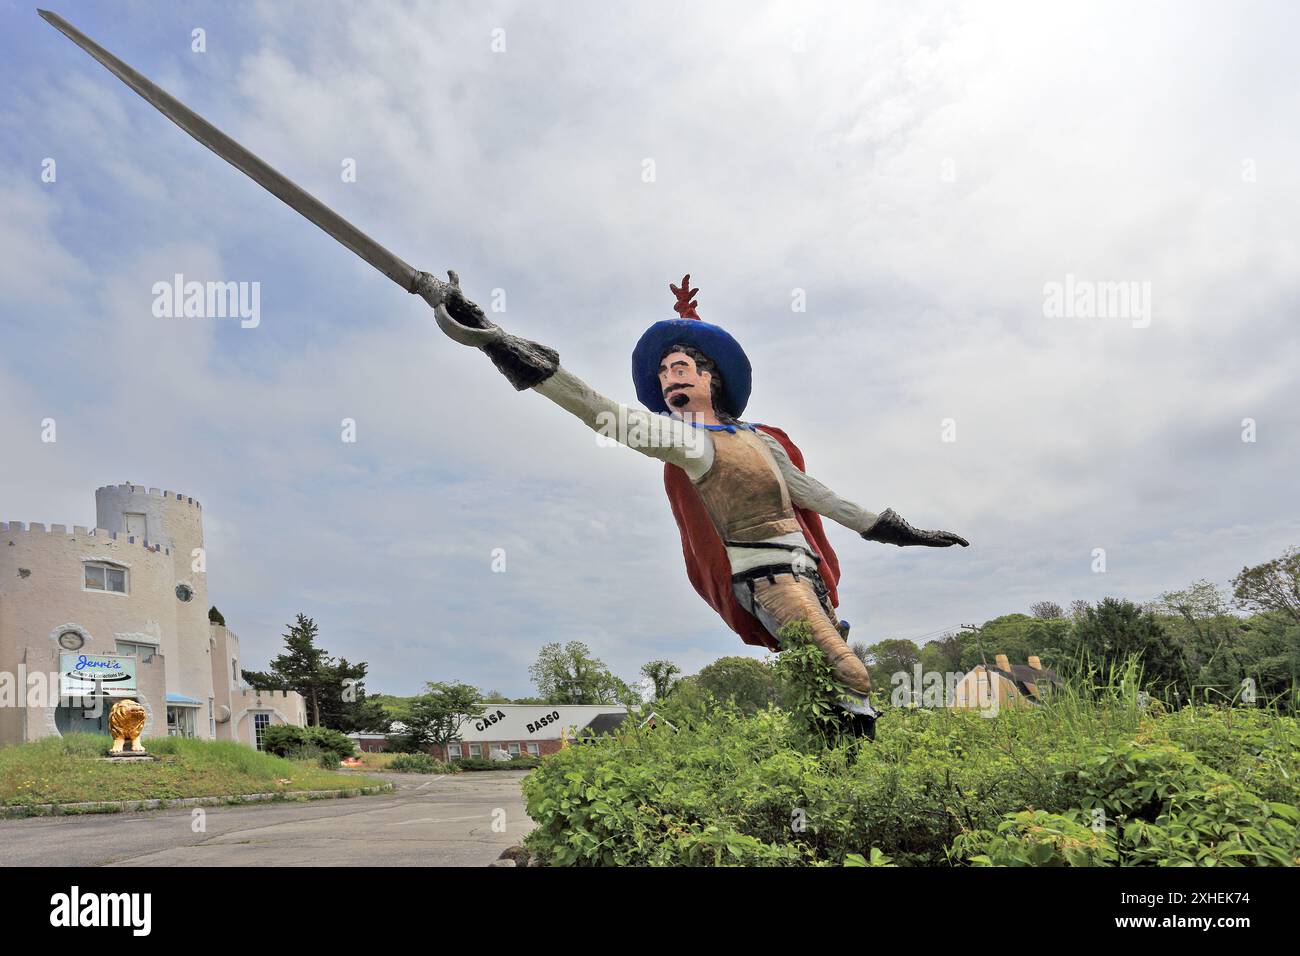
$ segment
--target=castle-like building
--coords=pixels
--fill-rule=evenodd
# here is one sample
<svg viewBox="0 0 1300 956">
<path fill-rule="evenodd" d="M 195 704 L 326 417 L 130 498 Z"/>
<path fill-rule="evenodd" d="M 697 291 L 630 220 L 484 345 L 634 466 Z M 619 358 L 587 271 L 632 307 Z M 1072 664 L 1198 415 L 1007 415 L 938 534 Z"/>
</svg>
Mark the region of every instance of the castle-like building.
<svg viewBox="0 0 1300 956">
<path fill-rule="evenodd" d="M 306 724 L 306 708 L 299 693 L 251 689 L 240 678 L 239 638 L 225 626 L 210 622 L 201 505 L 189 496 L 128 483 L 97 489 L 95 527 L 0 522 L 0 746 L 71 732 L 108 733 L 108 710 L 118 698 L 139 700 L 148 715 L 143 737 L 169 734 L 259 744 L 263 728 L 275 723 Z"/>
</svg>

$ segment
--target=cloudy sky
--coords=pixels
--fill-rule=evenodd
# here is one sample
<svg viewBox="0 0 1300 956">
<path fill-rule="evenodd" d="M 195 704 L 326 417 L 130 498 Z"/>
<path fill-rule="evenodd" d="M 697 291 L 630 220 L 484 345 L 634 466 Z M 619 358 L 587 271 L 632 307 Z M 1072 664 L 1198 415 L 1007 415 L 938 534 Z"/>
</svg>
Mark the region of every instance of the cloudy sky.
<svg viewBox="0 0 1300 956">
<path fill-rule="evenodd" d="M 1203 577 L 1220 582 L 1300 541 L 1297 483 L 1300 88 L 1293 47 L 1300 16 L 1291 3 L 934 4 L 105 3 L 54 0 L 58 12 L 420 269 L 458 269 L 468 294 L 484 304 L 504 289 L 503 327 L 557 348 L 564 364 L 605 394 L 631 402 L 630 349 L 649 323 L 672 315 L 668 283 L 691 271 L 702 317 L 726 326 L 745 346 L 756 371 L 747 419 L 783 426 L 803 449 L 812 475 L 873 511 L 892 506 L 918 526 L 957 530 L 973 542 L 968 550 L 891 549 L 831 527 L 843 568 L 841 612 L 859 640 L 920 636 L 1053 600 L 1151 597 Z M 127 481 L 182 490 L 204 502 L 211 596 L 240 635 L 250 667 L 268 660 L 296 611 L 315 617 L 328 650 L 371 663 L 370 689 L 411 694 L 429 679 L 460 679 L 517 696 L 533 692 L 526 671 L 543 642 L 581 640 L 623 677 L 664 656 L 691 672 L 724 654 L 751 653 L 690 590 L 656 462 L 608 447 L 541 396 L 515 393 L 483 357 L 443 338 L 424 302 L 406 294 L 179 131 L 22 4 L 4 1 L 0 34 L 0 510 L 6 519 L 92 525 L 94 487 Z M 179 273 L 188 279 L 260 283 L 260 322 L 154 317 L 152 286 Z M 1058 314 L 1045 303 L 1072 275 L 1075 290 L 1122 282 L 1150 292 L 1150 313 Z M 57 420 L 57 442 L 41 442 L 42 419 Z M 357 421 L 356 442 L 341 441 L 342 419 Z"/>
</svg>

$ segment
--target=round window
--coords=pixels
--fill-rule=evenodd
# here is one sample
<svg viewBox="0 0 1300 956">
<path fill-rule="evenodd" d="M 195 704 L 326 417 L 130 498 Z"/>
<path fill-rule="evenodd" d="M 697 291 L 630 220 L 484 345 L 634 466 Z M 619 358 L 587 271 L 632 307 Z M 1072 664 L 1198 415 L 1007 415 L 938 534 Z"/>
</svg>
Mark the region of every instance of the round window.
<svg viewBox="0 0 1300 956">
<path fill-rule="evenodd" d="M 65 631 L 59 635 L 58 640 L 59 645 L 66 650 L 73 651 L 81 649 L 85 643 L 85 637 L 81 633 L 74 631 Z"/>
<path fill-rule="evenodd" d="M 176 595 L 179 600 L 183 602 L 189 602 L 193 597 L 193 590 L 188 585 L 182 584 L 178 584 L 175 590 Z"/>
</svg>

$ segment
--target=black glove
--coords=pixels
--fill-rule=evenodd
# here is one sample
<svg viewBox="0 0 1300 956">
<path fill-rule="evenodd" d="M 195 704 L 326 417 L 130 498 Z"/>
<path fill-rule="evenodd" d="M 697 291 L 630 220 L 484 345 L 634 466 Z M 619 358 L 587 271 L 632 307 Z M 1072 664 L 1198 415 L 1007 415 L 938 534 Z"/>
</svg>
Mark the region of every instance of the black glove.
<svg viewBox="0 0 1300 956">
<path fill-rule="evenodd" d="M 479 348 L 489 356 L 496 367 L 518 391 L 533 387 L 548 379 L 558 369 L 558 353 L 553 349 L 507 333 L 488 319 L 481 308 L 464 296 L 459 287 L 459 278 L 453 270 L 448 272 L 450 283 L 442 283 L 426 273 L 420 273 L 413 290 L 433 306 L 439 327 L 454 341 Z"/>
<path fill-rule="evenodd" d="M 900 546 L 949 547 L 956 543 L 966 548 L 970 542 L 954 533 L 942 531 L 924 531 L 916 529 L 898 515 L 892 508 L 887 508 L 878 518 L 871 528 L 861 533 L 863 539 Z"/>
</svg>

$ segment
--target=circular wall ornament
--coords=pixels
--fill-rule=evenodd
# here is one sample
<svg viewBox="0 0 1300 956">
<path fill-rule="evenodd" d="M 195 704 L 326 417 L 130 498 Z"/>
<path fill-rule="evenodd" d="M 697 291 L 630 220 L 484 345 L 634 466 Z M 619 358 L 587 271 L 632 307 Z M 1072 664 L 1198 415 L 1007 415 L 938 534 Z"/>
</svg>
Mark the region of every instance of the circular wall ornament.
<svg viewBox="0 0 1300 956">
<path fill-rule="evenodd" d="M 70 651 L 74 651 L 79 650 L 85 646 L 85 636 L 78 632 L 73 630 L 67 630 L 58 635 L 57 641 L 61 648 Z"/>
<path fill-rule="evenodd" d="M 177 584 L 175 591 L 176 595 L 179 600 L 187 603 L 192 600 L 194 592 L 192 588 L 185 584 Z"/>
</svg>

